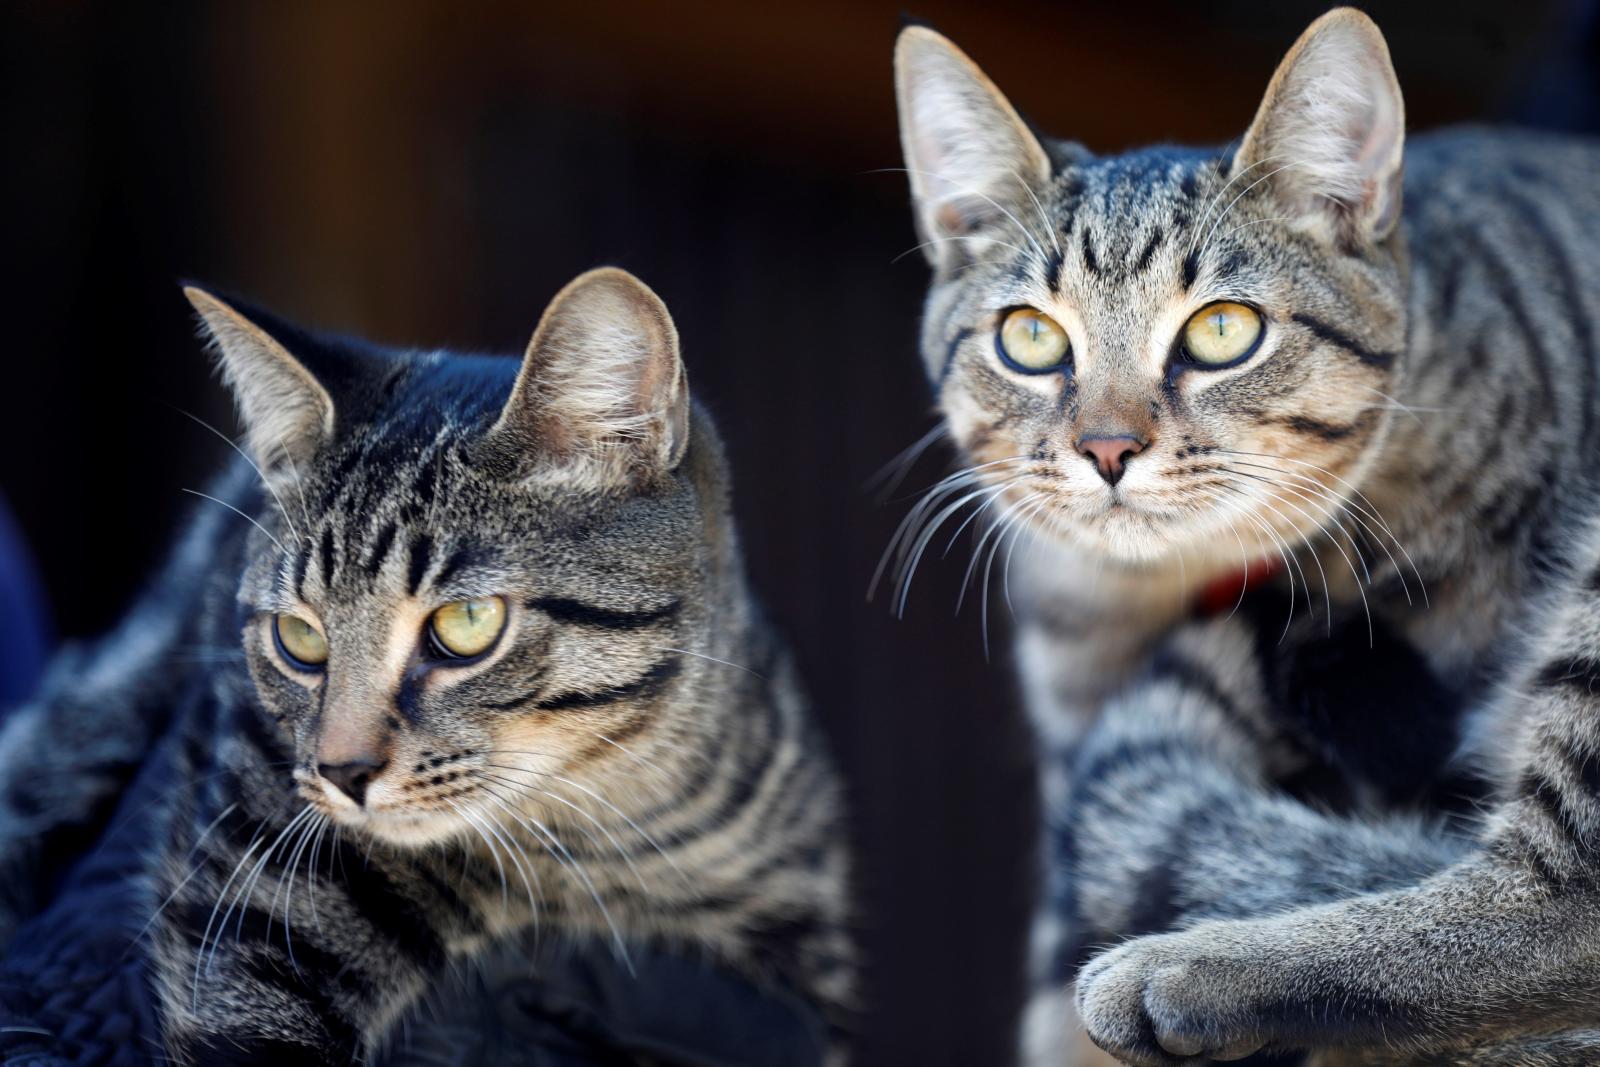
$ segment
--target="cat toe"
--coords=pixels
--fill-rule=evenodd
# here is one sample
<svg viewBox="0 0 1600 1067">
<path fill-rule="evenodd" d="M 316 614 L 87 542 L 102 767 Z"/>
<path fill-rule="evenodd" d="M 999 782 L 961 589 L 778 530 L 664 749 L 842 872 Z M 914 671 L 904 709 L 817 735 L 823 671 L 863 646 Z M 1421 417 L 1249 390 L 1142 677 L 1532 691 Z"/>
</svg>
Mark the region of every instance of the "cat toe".
<svg viewBox="0 0 1600 1067">
<path fill-rule="evenodd" d="M 1247 1022 L 1228 1001 L 1232 984 L 1225 974 L 1214 973 L 1205 961 L 1189 961 L 1169 951 L 1160 940 L 1137 941 L 1099 957 L 1078 976 L 1079 1009 L 1092 1041 L 1124 1062 L 1139 1067 L 1161 1067 L 1241 1058 L 1261 1049 L 1263 1042 L 1238 1024 Z"/>
<path fill-rule="evenodd" d="M 1170 963 L 1153 971 L 1144 984 L 1143 1001 L 1155 1038 L 1162 1049 L 1172 1055 L 1225 1061 L 1241 1059 L 1262 1049 L 1263 1040 L 1249 1032 L 1248 1020 L 1231 1001 L 1238 985 L 1227 977 L 1226 968 L 1211 968 L 1204 960 L 1191 963 Z"/>
<path fill-rule="evenodd" d="M 1187 1054 L 1172 1054 L 1162 1043 L 1154 1021 L 1145 1006 L 1145 976 L 1136 958 L 1131 958 L 1130 946 L 1104 954 L 1093 961 L 1080 973 L 1077 984 L 1079 1012 L 1091 1041 L 1119 1060 L 1134 1067 L 1177 1067 L 1190 1061 Z"/>
</svg>

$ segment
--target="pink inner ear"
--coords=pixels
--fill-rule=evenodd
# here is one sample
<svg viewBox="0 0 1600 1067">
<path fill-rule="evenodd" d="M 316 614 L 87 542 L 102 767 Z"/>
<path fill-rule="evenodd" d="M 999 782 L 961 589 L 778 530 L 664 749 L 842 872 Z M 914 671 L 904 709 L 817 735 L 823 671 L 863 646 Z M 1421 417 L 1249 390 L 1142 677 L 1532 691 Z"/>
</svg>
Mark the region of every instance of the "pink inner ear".
<svg viewBox="0 0 1600 1067">
<path fill-rule="evenodd" d="M 969 231 L 969 218 L 957 202 L 947 201 L 939 206 L 934 214 L 938 225 L 943 232 L 949 234 L 962 234 Z"/>
<path fill-rule="evenodd" d="M 1369 97 L 1371 105 L 1364 114 L 1352 117 L 1350 133 L 1359 146 L 1355 161 L 1364 175 L 1371 175 L 1384 165 L 1397 133 L 1397 121 L 1388 87 L 1375 70 L 1368 74 L 1372 83 Z"/>
<path fill-rule="evenodd" d="M 995 219 L 999 212 L 992 204 L 980 197 L 970 196 L 957 196 L 940 202 L 934 212 L 934 221 L 943 234 L 958 236 L 971 234 Z"/>
</svg>

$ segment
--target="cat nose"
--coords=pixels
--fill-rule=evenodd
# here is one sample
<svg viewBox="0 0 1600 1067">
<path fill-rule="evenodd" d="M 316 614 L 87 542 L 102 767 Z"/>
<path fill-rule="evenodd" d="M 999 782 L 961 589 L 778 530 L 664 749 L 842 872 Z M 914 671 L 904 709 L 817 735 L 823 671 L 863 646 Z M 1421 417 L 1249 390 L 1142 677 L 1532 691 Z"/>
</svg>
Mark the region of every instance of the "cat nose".
<svg viewBox="0 0 1600 1067">
<path fill-rule="evenodd" d="M 386 758 L 364 757 L 342 763 L 318 763 L 318 773 L 344 793 L 359 806 L 363 806 L 368 784 L 389 764 Z"/>
<path fill-rule="evenodd" d="M 1124 472 L 1126 463 L 1131 457 L 1145 448 L 1145 442 L 1128 435 L 1100 435 L 1081 438 L 1077 445 L 1079 453 L 1094 463 L 1099 474 L 1108 485 L 1115 486 L 1120 480 Z"/>
</svg>

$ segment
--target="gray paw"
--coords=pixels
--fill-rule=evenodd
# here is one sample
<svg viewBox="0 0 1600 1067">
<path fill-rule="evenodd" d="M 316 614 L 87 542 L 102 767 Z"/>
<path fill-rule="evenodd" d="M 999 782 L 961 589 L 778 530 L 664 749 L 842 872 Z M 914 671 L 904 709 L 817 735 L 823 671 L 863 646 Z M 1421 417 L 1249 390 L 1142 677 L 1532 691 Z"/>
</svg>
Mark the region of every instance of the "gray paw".
<svg viewBox="0 0 1600 1067">
<path fill-rule="evenodd" d="M 1272 1037 L 1261 1030 L 1251 990 L 1258 987 L 1263 963 L 1237 947 L 1191 933 L 1143 937 L 1096 957 L 1078 974 L 1078 1007 L 1091 1040 L 1120 1060 L 1138 1067 L 1168 1067 L 1211 1060 L 1235 1060 L 1260 1050 Z"/>
</svg>

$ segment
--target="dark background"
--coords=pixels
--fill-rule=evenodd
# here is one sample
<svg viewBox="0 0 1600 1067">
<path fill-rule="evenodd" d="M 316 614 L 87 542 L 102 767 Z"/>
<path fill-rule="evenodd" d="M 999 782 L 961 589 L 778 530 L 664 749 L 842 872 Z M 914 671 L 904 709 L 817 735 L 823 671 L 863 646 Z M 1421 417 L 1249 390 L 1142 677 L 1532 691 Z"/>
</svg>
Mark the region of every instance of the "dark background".
<svg viewBox="0 0 1600 1067">
<path fill-rule="evenodd" d="M 901 622 L 865 597 L 869 576 L 907 502 L 876 503 L 862 484 L 934 423 L 913 343 L 925 270 L 914 244 L 902 175 L 894 123 L 890 57 L 901 4 L 823 0 L 797 5 L 594 3 L 433 3 L 9 3 L 0 16 L 0 133 L 7 273 L 0 395 L 0 488 L 31 548 L 59 636 L 90 636 L 112 622 L 158 554 L 225 447 L 173 408 L 231 427 L 228 404 L 199 351 L 176 278 L 199 278 L 245 294 L 307 323 L 392 342 L 520 352 L 549 296 L 580 270 L 606 262 L 629 267 L 658 290 L 677 317 L 695 392 L 715 413 L 731 447 L 744 537 L 757 585 L 797 646 L 816 702 L 853 786 L 870 976 L 863 1063 L 985 1064 L 1005 1061 L 1019 997 L 1034 817 L 1027 737 L 1003 654 L 985 663 L 975 610 L 953 615 L 961 565 L 927 565 Z M 1244 130 L 1276 61 L 1323 3 L 940 3 L 910 8 L 961 43 L 1040 127 L 1106 151 L 1153 140 L 1220 143 Z M 1576 126 L 1594 122 L 1593 68 L 1575 65 L 1593 11 L 1532 0 L 1371 4 L 1393 47 L 1413 129 L 1483 116 Z M 950 458 L 935 448 L 901 492 L 926 487 Z"/>
</svg>

